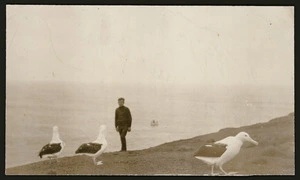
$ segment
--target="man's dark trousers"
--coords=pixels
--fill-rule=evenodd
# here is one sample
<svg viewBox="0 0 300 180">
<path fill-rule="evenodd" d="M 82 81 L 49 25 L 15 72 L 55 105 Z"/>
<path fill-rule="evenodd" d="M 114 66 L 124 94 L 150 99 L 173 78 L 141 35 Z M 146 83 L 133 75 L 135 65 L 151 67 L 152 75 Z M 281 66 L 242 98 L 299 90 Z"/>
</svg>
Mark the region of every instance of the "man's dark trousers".
<svg viewBox="0 0 300 180">
<path fill-rule="evenodd" d="M 128 127 L 126 126 L 119 126 L 118 128 L 121 140 L 121 142 L 122 146 L 121 151 L 125 151 L 127 150 L 126 143 L 126 136 L 128 129 Z"/>
</svg>

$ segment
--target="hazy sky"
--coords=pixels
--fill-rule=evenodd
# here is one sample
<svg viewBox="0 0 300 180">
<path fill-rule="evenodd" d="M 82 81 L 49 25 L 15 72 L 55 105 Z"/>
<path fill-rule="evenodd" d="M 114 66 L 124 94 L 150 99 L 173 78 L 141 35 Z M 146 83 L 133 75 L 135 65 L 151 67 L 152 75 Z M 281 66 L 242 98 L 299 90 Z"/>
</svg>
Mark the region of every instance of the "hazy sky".
<svg viewBox="0 0 300 180">
<path fill-rule="evenodd" d="M 7 81 L 68 81 L 130 83 L 210 84 L 256 84 L 285 85 L 292 86 L 294 81 L 294 7 L 276 7 L 200 6 L 189 7 L 185 6 L 143 6 L 36 6 L 16 6 L 7 6 Z"/>
</svg>

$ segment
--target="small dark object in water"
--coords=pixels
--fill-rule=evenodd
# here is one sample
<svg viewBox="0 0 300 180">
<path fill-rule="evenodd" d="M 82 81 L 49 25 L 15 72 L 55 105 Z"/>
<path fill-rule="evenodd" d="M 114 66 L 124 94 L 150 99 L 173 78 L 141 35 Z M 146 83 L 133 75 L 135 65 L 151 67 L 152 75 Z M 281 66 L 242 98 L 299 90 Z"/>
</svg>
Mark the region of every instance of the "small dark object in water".
<svg viewBox="0 0 300 180">
<path fill-rule="evenodd" d="M 151 126 L 153 127 L 158 126 L 158 121 L 154 120 L 151 121 Z"/>
</svg>

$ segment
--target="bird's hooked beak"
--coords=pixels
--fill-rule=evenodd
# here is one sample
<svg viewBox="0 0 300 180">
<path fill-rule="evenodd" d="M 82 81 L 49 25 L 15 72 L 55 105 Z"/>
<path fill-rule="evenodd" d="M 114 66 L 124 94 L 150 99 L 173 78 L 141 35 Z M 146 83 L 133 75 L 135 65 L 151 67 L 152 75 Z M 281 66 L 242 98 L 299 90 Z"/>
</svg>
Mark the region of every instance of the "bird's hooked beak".
<svg viewBox="0 0 300 180">
<path fill-rule="evenodd" d="M 258 142 L 254 140 L 253 140 L 250 136 L 248 141 L 253 144 L 256 145 L 258 145 Z"/>
</svg>

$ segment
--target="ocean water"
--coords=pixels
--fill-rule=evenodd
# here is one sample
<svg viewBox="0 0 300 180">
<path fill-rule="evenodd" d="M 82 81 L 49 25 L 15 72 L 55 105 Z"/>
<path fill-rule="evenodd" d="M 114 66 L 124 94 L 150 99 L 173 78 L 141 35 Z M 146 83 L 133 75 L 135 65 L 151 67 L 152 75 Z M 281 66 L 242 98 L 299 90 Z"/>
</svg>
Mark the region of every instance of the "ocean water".
<svg viewBox="0 0 300 180">
<path fill-rule="evenodd" d="M 106 152 L 116 151 L 120 150 L 120 141 L 118 133 L 114 130 L 114 113 L 117 106 L 117 98 L 124 96 L 126 100 L 125 105 L 130 108 L 133 117 L 132 132 L 127 133 L 127 142 L 128 150 L 144 149 L 175 140 L 191 138 L 203 134 L 214 132 L 226 127 L 236 127 L 268 121 L 273 118 L 285 115 L 294 111 L 294 92 L 292 88 L 276 87 L 269 87 L 205 86 L 186 86 L 182 87 L 178 86 L 137 85 L 89 84 L 79 83 L 48 83 L 44 82 L 36 83 L 18 82 L 20 83 L 7 83 L 6 94 L 6 167 L 11 167 L 39 161 L 38 153 L 42 146 L 49 142 L 52 136 L 52 126 L 57 125 L 60 131 L 61 139 L 67 144 L 61 156 L 73 156 L 80 144 L 96 140 L 101 123 L 107 125 L 107 140 L 109 144 Z M 150 126 L 151 120 L 157 120 L 160 124 L 156 127 Z"/>
</svg>

